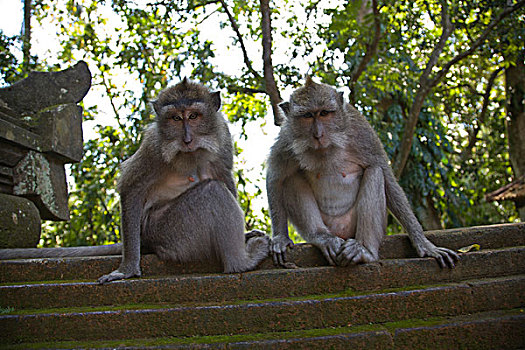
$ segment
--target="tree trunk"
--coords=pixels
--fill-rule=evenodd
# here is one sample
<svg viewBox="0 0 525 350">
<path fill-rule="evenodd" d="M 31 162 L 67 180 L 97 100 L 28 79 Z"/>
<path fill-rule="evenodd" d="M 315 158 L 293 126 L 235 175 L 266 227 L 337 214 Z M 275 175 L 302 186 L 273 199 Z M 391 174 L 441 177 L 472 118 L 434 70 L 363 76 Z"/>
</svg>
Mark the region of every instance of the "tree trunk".
<svg viewBox="0 0 525 350">
<path fill-rule="evenodd" d="M 269 0 L 261 0 L 260 3 L 262 35 L 264 75 L 265 87 L 270 99 L 274 116 L 274 125 L 281 125 L 283 118 L 282 114 L 278 105 L 282 100 L 277 87 L 273 73 L 273 65 L 271 56 L 272 52 L 271 47 L 272 43 L 271 30 L 272 32 L 271 21 L 271 16 L 269 4 Z"/>
<path fill-rule="evenodd" d="M 506 98 L 507 114 L 506 125 L 509 147 L 509 155 L 515 178 L 519 177 L 525 173 L 525 66 L 524 62 L 525 54 L 525 50 L 519 56 L 515 64 L 506 69 L 505 73 L 506 83 Z M 521 221 L 525 222 L 525 206 L 517 207 L 519 213 Z"/>
<path fill-rule="evenodd" d="M 24 0 L 24 19 L 23 42 L 23 49 L 22 47 L 23 55 L 23 68 L 25 73 L 29 73 L 30 67 L 29 68 L 30 62 L 30 58 L 31 36 L 31 26 L 30 22 L 31 18 L 32 2 L 31 0 Z"/>
<path fill-rule="evenodd" d="M 418 193 L 415 199 L 417 203 L 414 208 L 414 211 L 418 219 L 425 230 L 434 230 L 443 229 L 443 226 L 441 222 L 440 215 L 439 211 L 435 207 L 431 196 L 427 195 L 425 198 Z"/>
<path fill-rule="evenodd" d="M 396 177 L 399 180 L 405 168 L 411 149 L 418 119 L 425 100 L 431 89 L 435 83 L 430 77 L 432 70 L 437 63 L 448 39 L 453 32 L 454 28 L 449 16 L 447 3 L 443 1 L 441 13 L 442 33 L 439 40 L 433 49 L 426 66 L 419 80 L 419 87 L 409 112 L 400 145 L 399 152 L 395 158 L 392 166 Z"/>
</svg>

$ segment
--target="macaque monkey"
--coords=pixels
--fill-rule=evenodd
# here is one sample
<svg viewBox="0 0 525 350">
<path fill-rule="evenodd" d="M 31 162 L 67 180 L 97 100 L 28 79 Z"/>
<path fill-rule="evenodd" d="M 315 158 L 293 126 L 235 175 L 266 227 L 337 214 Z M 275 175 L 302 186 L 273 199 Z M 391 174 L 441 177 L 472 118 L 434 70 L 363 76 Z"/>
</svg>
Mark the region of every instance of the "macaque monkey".
<svg viewBox="0 0 525 350">
<path fill-rule="evenodd" d="M 293 244 L 288 235 L 288 219 L 306 241 L 318 247 L 331 265 L 345 266 L 352 264 L 373 262 L 379 260 L 379 248 L 386 231 L 388 208 L 406 230 L 412 243 L 420 257 L 428 256 L 436 258 L 441 267 L 448 266 L 453 267 L 459 256 L 451 250 L 435 246 L 424 236 L 422 228 L 412 211 L 405 195 L 395 178 L 380 140 L 366 119 L 355 108 L 344 101 L 343 95 L 330 86 L 313 82 L 308 76 L 304 85 L 292 93 L 289 101 L 279 104 L 286 116 L 286 120 L 269 155 L 267 173 L 267 188 L 273 235 L 270 250 L 276 265 L 287 266 L 285 250 Z"/>
<path fill-rule="evenodd" d="M 245 241 L 243 213 L 236 200 L 237 194 L 232 172 L 233 161 L 232 142 L 226 121 L 219 111 L 221 101 L 219 92 L 211 92 L 203 85 L 184 79 L 181 83 L 165 89 L 152 104 L 156 113 L 156 120 L 144 132 L 142 142 L 137 152 L 122 164 L 117 186 L 121 201 L 122 225 L 122 261 L 118 269 L 99 278 L 99 283 L 140 276 L 140 250 L 154 253 L 162 260 L 185 262 L 205 260 L 220 264 L 226 273 L 241 272 L 254 269 L 269 253 L 270 237 L 257 232 L 247 233 Z M 89 247 L 93 250 L 105 247 Z"/>
</svg>

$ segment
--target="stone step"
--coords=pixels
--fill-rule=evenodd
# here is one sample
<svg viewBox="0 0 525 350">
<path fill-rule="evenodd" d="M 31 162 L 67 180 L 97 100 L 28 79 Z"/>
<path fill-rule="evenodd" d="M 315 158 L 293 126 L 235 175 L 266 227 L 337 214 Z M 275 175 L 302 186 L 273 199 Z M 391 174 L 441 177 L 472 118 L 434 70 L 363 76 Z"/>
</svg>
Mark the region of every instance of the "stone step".
<svg viewBox="0 0 525 350">
<path fill-rule="evenodd" d="M 477 313 L 465 316 L 447 317 L 433 317 L 429 319 L 414 319 L 361 326 L 332 327 L 324 329 L 315 329 L 287 332 L 278 332 L 225 336 L 178 337 L 162 337 L 147 339 L 125 339 L 113 341 L 67 342 L 25 343 L 9 346 L 10 349 L 83 349 L 87 348 L 120 349 L 282 349 L 420 349 L 520 349 L 525 347 L 525 337 L 523 331 L 525 324 L 525 314 L 523 309 L 511 309 Z"/>
<path fill-rule="evenodd" d="M 457 349 L 461 348 L 470 349 L 517 349 L 525 346 L 525 338 L 523 331 L 525 324 L 525 315 L 522 310 L 516 309 L 455 317 L 441 318 L 435 318 L 428 320 L 411 320 L 367 326 L 350 327 L 333 329 L 311 330 L 304 332 L 291 332 L 281 339 L 250 340 L 222 343 L 203 344 L 199 346 L 195 344 L 172 344 L 166 348 L 186 348 L 271 349 L 377 349 Z"/>
<path fill-rule="evenodd" d="M 470 279 L 525 274 L 525 246 L 504 249 L 488 250 L 463 254 L 461 260 L 454 269 L 441 269 L 433 259 L 427 258 L 384 260 L 375 263 L 346 267 L 324 267 L 289 269 L 260 270 L 239 274 L 177 275 L 164 278 L 145 278 L 117 281 L 104 285 L 100 285 L 93 281 L 68 281 L 29 283 L 7 283 L 0 286 L 0 307 L 12 307 L 16 310 L 25 309 L 120 305 L 144 303 L 167 303 L 222 302 L 234 300 L 275 299 L 314 294 L 338 293 L 348 291 L 361 292 L 418 285 L 426 285 L 450 282 L 459 282 Z"/>
<path fill-rule="evenodd" d="M 335 296 L 320 295 L 303 298 L 272 301 L 264 301 L 185 305 L 141 305 L 102 309 L 77 308 L 50 310 L 31 310 L 0 315 L 0 327 L 3 344 L 38 342 L 112 340 L 123 339 L 247 334 L 290 331 L 394 322 L 410 319 L 423 319 L 431 317 L 459 316 L 474 313 L 520 308 L 525 305 L 525 274 L 491 279 L 471 280 L 462 282 L 395 291 L 386 291 L 357 295 L 352 292 Z"/>
<path fill-rule="evenodd" d="M 104 257 L 25 259 L 0 261 L 0 283 L 60 280 L 93 280 L 118 268 L 121 258 L 120 256 L 108 256 Z M 425 232 L 426 236 L 437 245 L 457 249 L 474 244 L 480 245 L 481 249 L 495 249 L 518 246 L 525 246 L 525 223 L 516 223 L 433 231 Z M 183 274 L 206 273 L 220 272 L 217 266 L 210 266 L 205 263 L 180 264 L 159 261 L 155 255 L 144 255 L 141 260 L 142 273 L 144 277 L 162 276 L 171 276 Z M 396 259 L 417 257 L 405 233 L 386 237 L 381 248 L 381 259 Z M 326 262 L 318 249 L 308 244 L 299 244 L 289 253 L 289 259 L 301 267 L 327 266 Z M 270 258 L 261 264 L 260 269 L 275 269 Z"/>
</svg>

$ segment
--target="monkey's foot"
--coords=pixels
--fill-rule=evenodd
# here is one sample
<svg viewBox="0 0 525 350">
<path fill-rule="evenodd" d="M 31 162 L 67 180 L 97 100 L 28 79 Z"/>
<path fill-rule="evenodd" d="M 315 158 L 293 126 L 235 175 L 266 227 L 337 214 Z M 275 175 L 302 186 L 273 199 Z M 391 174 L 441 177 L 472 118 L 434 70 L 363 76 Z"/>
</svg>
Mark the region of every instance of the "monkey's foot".
<svg viewBox="0 0 525 350">
<path fill-rule="evenodd" d="M 286 260 L 286 252 L 288 248 L 292 248 L 294 244 L 292 240 L 291 240 L 286 233 L 285 235 L 276 235 L 271 239 L 270 246 L 270 253 L 273 259 L 274 265 L 286 268 L 287 263 Z"/>
<path fill-rule="evenodd" d="M 245 242 L 247 242 L 251 239 L 255 237 L 260 237 L 267 236 L 265 232 L 257 229 L 254 229 L 250 231 L 245 233 Z"/>
<path fill-rule="evenodd" d="M 117 280 L 125 279 L 133 277 L 140 277 L 141 275 L 141 271 L 135 272 L 121 272 L 117 269 L 109 274 L 101 276 L 98 280 L 98 284 L 103 284 L 109 282 Z"/>
<path fill-rule="evenodd" d="M 342 246 L 337 256 L 336 263 L 341 266 L 346 266 L 350 264 L 355 264 L 372 262 L 377 260 L 364 246 L 354 239 L 347 239 Z"/>
<path fill-rule="evenodd" d="M 247 240 L 246 249 L 250 257 L 251 257 L 259 262 L 269 256 L 270 248 L 270 237 L 265 234 L 261 236 L 255 236 Z"/>
<path fill-rule="evenodd" d="M 334 266 L 337 265 L 337 255 L 345 241 L 338 237 L 334 236 L 330 234 L 318 234 L 315 241 L 310 242 L 319 248 L 330 265 Z"/>
</svg>

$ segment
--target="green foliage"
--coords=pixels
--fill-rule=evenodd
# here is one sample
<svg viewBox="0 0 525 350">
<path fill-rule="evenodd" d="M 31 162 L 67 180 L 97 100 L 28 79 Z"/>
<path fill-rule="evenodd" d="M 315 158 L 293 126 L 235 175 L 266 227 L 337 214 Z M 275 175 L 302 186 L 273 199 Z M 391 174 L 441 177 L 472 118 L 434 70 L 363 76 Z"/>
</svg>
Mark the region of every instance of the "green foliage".
<svg viewBox="0 0 525 350">
<path fill-rule="evenodd" d="M 18 67 L 19 63 L 14 54 L 13 53 L 13 49 L 16 45 L 17 39 L 16 37 L 9 37 L 5 35 L 0 30 L 0 82 L 7 83 L 13 83 L 21 78 L 21 68 L 13 69 L 13 67 Z"/>
<path fill-rule="evenodd" d="M 140 4 L 124 0 L 104 1 L 73 0 L 61 1 L 42 0 L 36 3 L 34 14 L 38 24 L 55 27 L 61 45 L 51 56 L 43 54 L 31 59 L 33 67 L 64 68 L 83 58 L 93 72 L 93 86 L 85 101 L 84 120 L 96 126 L 96 135 L 85 141 L 85 156 L 81 162 L 70 167 L 72 182 L 70 192 L 71 223 L 45 223 L 42 245 L 90 245 L 117 241 L 120 235 L 118 197 L 114 190 L 119 164 L 137 150 L 142 130 L 153 118 L 149 103 L 161 89 L 186 75 L 222 92 L 223 112 L 237 130 L 235 174 L 238 183 L 239 201 L 246 216 L 246 226 L 269 231 L 271 227 L 265 203 L 257 203 L 264 192 L 263 171 L 247 168 L 241 143 L 251 140 L 248 127 L 268 118 L 269 100 L 265 94 L 260 49 L 262 37 L 258 2 L 242 0 L 226 0 L 227 10 L 219 2 L 151 0 Z M 441 34 L 441 0 L 378 1 L 378 15 L 362 9 L 362 1 L 329 4 L 316 0 L 304 2 L 289 0 L 272 4 L 274 72 L 279 87 L 288 89 L 299 85 L 307 72 L 327 83 L 349 89 L 349 98 L 374 126 L 391 160 L 398 154 L 406 119 L 418 88 L 420 77 Z M 431 89 L 420 113 L 410 157 L 400 182 L 420 219 L 433 218 L 444 227 L 467 226 L 517 220 L 512 203 L 486 203 L 485 194 L 509 182 L 512 177 L 505 135 L 505 96 L 503 79 L 499 75 L 490 91 L 486 115 L 482 116 L 485 92 L 489 77 L 496 68 L 507 66 L 524 47 L 525 28 L 515 24 L 524 22 L 525 11 L 522 7 L 500 23 L 478 49 L 453 66 L 444 78 Z M 447 2 L 454 29 L 438 60 L 431 77 L 458 53 L 467 50 L 505 6 L 506 1 L 481 1 L 451 0 Z M 0 33 L 0 82 L 10 83 L 24 76 L 16 54 L 20 49 L 20 39 L 7 37 Z M 354 74 L 370 50 L 377 24 L 380 32 L 377 49 L 358 78 Z M 401 228 L 392 220 L 387 231 L 396 232 Z M 240 49 L 241 40 L 247 49 L 247 65 Z M 218 22 L 219 33 L 209 33 L 213 21 Z M 228 12 L 235 21 L 240 38 L 233 27 Z M 475 135 L 474 143 L 469 146 L 469 135 Z M 97 97 L 97 106 L 86 100 Z M 300 238 L 292 231 L 294 239 Z"/>
</svg>

